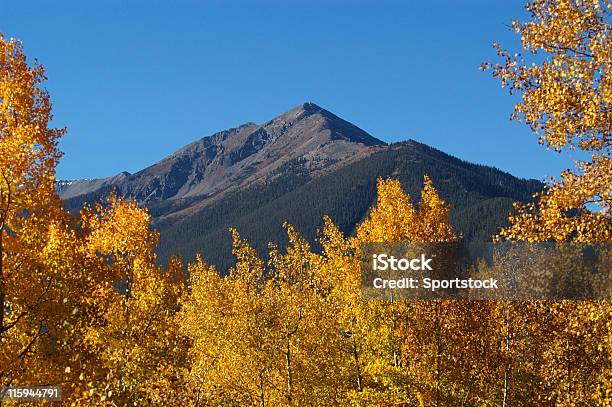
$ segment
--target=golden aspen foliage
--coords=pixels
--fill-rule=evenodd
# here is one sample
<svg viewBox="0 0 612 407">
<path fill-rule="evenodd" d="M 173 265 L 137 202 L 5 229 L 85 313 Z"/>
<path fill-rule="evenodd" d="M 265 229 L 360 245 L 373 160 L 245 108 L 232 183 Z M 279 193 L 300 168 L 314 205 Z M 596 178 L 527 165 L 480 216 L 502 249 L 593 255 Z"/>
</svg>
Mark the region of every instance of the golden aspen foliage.
<svg viewBox="0 0 612 407">
<path fill-rule="evenodd" d="M 47 211 L 48 218 L 34 230 L 30 225 L 27 230 L 20 230 L 26 237 L 43 245 L 35 250 L 28 250 L 23 246 L 11 246 L 10 254 L 18 265 L 17 271 L 20 278 L 10 281 L 11 294 L 8 320 L 15 322 L 3 340 L 0 366 L 5 383 L 21 384 L 36 383 L 52 383 L 63 387 L 67 396 L 72 386 L 78 387 L 80 372 L 96 368 L 83 345 L 83 330 L 93 310 L 89 307 L 89 294 L 93 293 L 98 284 L 95 272 L 101 264 L 98 260 L 89 258 L 80 233 L 73 219 L 56 204 Z M 23 300 L 32 304 L 31 308 L 22 308 Z M 35 329 L 30 324 L 35 321 Z"/>
<path fill-rule="evenodd" d="M 515 204 L 518 213 L 510 215 L 510 227 L 502 229 L 501 237 L 512 240 L 525 240 L 531 242 L 554 241 L 571 241 L 579 243 L 606 242 L 612 241 L 612 221 L 611 216 L 612 190 L 612 159 L 607 156 L 593 155 L 593 162 L 582 162 L 578 164 L 579 172 L 567 170 L 562 173 L 560 181 L 555 181 L 539 196 L 537 201 L 523 205 Z"/>
<path fill-rule="evenodd" d="M 524 121 L 538 136 L 540 143 L 559 152 L 565 149 L 579 149 L 591 155 L 591 161 L 579 162 L 576 169 L 563 172 L 559 180 L 553 179 L 550 186 L 542 193 L 536 196 L 536 202 L 523 206 L 517 205 L 518 213 L 510 218 L 512 224 L 501 232 L 504 237 L 529 241 L 568 240 L 581 242 L 608 241 L 612 238 L 611 200 L 612 182 L 611 154 L 612 138 L 612 45 L 610 41 L 612 4 L 607 0 L 539 0 L 526 4 L 531 20 L 524 22 L 513 21 L 512 28 L 521 38 L 522 46 L 527 55 L 513 54 L 496 45 L 498 54 L 505 62 L 496 65 L 484 64 L 484 68 L 493 68 L 493 73 L 512 94 L 519 94 L 522 100 L 515 106 L 513 118 Z"/>
<path fill-rule="evenodd" d="M 65 232 L 65 219 L 59 219 L 50 227 L 53 216 L 58 214 L 59 201 L 54 194 L 55 167 L 61 154 L 56 146 L 64 130 L 48 127 L 52 118 L 50 97 L 43 86 L 45 79 L 43 67 L 37 64 L 29 65 L 20 42 L 6 38 L 0 33 L 0 385 L 24 383 L 40 376 L 48 380 L 56 373 L 52 367 L 45 369 L 43 361 L 46 354 L 53 353 L 59 338 L 57 328 L 64 320 L 58 313 L 68 308 L 59 305 L 71 289 L 66 285 L 65 264 L 49 264 L 43 253 L 50 251 L 64 251 L 57 241 Z"/>
<path fill-rule="evenodd" d="M 536 355 L 539 363 L 535 370 L 540 381 L 536 393 L 540 402 L 551 402 L 555 405 L 568 406 L 579 404 L 608 405 L 610 401 L 610 336 L 611 319 L 609 303 L 592 301 L 549 301 L 547 302 L 537 302 L 530 306 L 536 310 L 536 329 L 533 333 L 532 343 L 539 343 L 542 347 Z"/>
<path fill-rule="evenodd" d="M 439 196 L 429 177 L 424 177 L 423 189 L 421 193 L 421 199 L 418 206 L 419 221 L 421 225 L 419 238 L 424 242 L 435 242 L 439 243 L 446 242 L 454 242 L 458 241 L 459 237 L 454 231 L 450 223 L 451 206 L 445 203 Z"/>
<path fill-rule="evenodd" d="M 328 274 L 321 272 L 322 257 L 311 250 L 310 244 L 290 226 L 285 224 L 290 242 L 283 252 L 272 245 L 269 257 L 268 265 L 274 308 L 278 311 L 279 335 L 277 345 L 285 360 L 282 373 L 285 378 L 285 404 L 304 405 L 316 400 L 325 405 L 335 404 L 342 400 L 345 390 L 345 372 L 337 363 L 346 350 L 346 341 L 336 320 L 335 312 L 337 308 L 330 294 L 332 282 Z"/>
<path fill-rule="evenodd" d="M 88 296 L 95 291 L 98 284 L 97 272 L 101 265 L 99 259 L 88 256 L 83 232 L 76 220 L 63 209 L 55 191 L 55 168 L 61 155 L 57 147 L 58 140 L 64 134 L 64 130 L 50 128 L 49 123 L 52 119 L 49 95 L 43 87 L 45 79 L 43 67 L 37 64 L 28 66 L 21 43 L 0 36 L 0 385 L 52 384 L 62 386 L 67 400 L 75 389 L 80 387 L 79 378 L 82 372 L 95 370 L 95 364 L 83 345 L 84 328 L 92 314 Z"/>
<path fill-rule="evenodd" d="M 523 49 L 532 56 L 539 54 L 540 58 L 527 59 L 529 55 L 511 54 L 495 44 L 499 55 L 504 59 L 504 63 L 493 66 L 493 73 L 510 91 L 521 95 L 521 101 L 515 107 L 514 117 L 524 120 L 538 136 L 541 143 L 556 150 L 561 150 L 569 145 L 588 151 L 603 151 L 610 147 L 612 83 L 610 75 L 610 65 L 612 54 L 610 43 L 610 14 L 612 6 L 608 0 L 538 0 L 526 4 L 526 8 L 530 15 L 530 20 L 526 22 L 512 21 L 512 28 L 521 39 Z"/>
<path fill-rule="evenodd" d="M 495 45 L 503 63 L 494 65 L 485 64 L 511 93 L 520 95 L 521 101 L 516 104 L 512 117 L 526 123 L 538 137 L 540 143 L 558 152 L 568 149 L 577 149 L 591 156 L 589 161 L 578 161 L 576 168 L 562 172 L 560 179 L 553 179 L 543 192 L 535 195 L 532 203 L 515 205 L 517 212 L 510 216 L 510 226 L 501 230 L 499 238 L 532 242 L 610 243 L 612 239 L 611 201 L 612 189 L 611 135 L 612 131 L 612 47 L 610 43 L 612 3 L 607 0 L 538 0 L 525 5 L 531 18 L 525 22 L 512 22 L 512 28 L 521 38 L 522 47 L 527 55 L 513 54 Z M 534 385 L 528 399 L 555 405 L 608 405 L 612 403 L 612 373 L 610 352 L 612 308 L 609 301 L 533 301 L 517 307 L 500 306 L 500 311 L 508 315 L 506 319 L 529 321 L 515 331 L 527 334 L 524 341 L 510 341 L 508 348 L 513 355 L 512 378 L 506 381 L 514 392 L 526 391 L 528 384 L 512 382 L 532 374 Z M 526 368 L 523 375 L 518 372 Z"/>
<path fill-rule="evenodd" d="M 610 358 L 609 333 L 610 325 L 609 310 L 600 303 L 592 301 L 499 301 L 491 302 L 489 325 L 491 342 L 499 344 L 486 349 L 492 363 L 488 375 L 491 406 L 498 402 L 506 405 L 523 404 L 533 404 L 566 406 L 575 405 L 608 405 L 610 400 L 609 371 Z"/>
<path fill-rule="evenodd" d="M 446 301 L 366 301 L 353 308 L 354 318 L 363 324 L 354 331 L 362 333 L 361 341 L 364 381 L 364 390 L 352 393 L 356 402 L 380 404 L 390 403 L 430 405 L 449 402 L 459 385 L 453 385 L 462 366 L 457 359 L 466 352 L 460 348 L 460 337 L 469 312 L 463 304 Z M 397 180 L 379 180 L 377 186 L 378 198 L 368 217 L 357 227 L 356 236 L 351 241 L 351 245 L 358 258 L 361 244 L 369 242 L 403 242 L 407 243 L 442 242 L 454 242 L 459 239 L 449 223 L 451 207 L 441 200 L 430 179 L 426 175 L 419 204 L 415 208 Z M 357 268 L 352 272 L 360 273 Z"/>
<path fill-rule="evenodd" d="M 609 342 L 610 314 L 609 304 L 603 301 L 566 300 L 562 301 L 510 300 L 486 301 L 489 307 L 489 316 L 483 320 L 488 324 L 490 343 L 499 345 L 487 349 L 491 368 L 487 378 L 490 384 L 488 393 L 492 402 L 498 401 L 505 405 L 522 404 L 536 401 L 540 404 L 552 403 L 556 405 L 592 404 L 601 393 L 598 389 L 606 386 L 605 376 L 609 374 L 610 351 L 605 344 Z M 547 290 L 552 280 L 555 286 L 555 295 L 568 295 L 568 298 L 588 296 L 592 289 L 599 290 L 599 278 L 609 279 L 610 271 L 602 269 L 596 272 L 597 277 L 593 282 L 594 266 L 581 261 L 583 247 L 570 244 L 552 245 L 539 245 L 517 242 L 502 255 L 496 254 L 489 265 L 478 264 L 481 272 L 489 267 L 496 269 L 494 275 L 513 274 L 521 290 L 518 298 L 540 298 Z"/>
<path fill-rule="evenodd" d="M 440 199 L 429 177 L 425 176 L 420 201 L 416 209 L 412 204 L 410 198 L 403 190 L 399 181 L 391 179 L 385 180 L 379 178 L 377 182 L 377 199 L 376 204 L 369 213 L 368 217 L 357 227 L 356 236 L 356 241 L 363 242 L 449 242 L 456 241 L 458 237 L 449 224 L 449 219 L 451 207 Z"/>
<path fill-rule="evenodd" d="M 232 231 L 233 241 L 233 252 L 237 260 L 227 276 L 222 277 L 215 268 L 207 265 L 200 258 L 189 267 L 191 294 L 186 298 L 184 309 L 179 319 L 182 332 L 191 339 L 189 383 L 194 395 L 196 405 L 267 405 L 280 397 L 278 387 L 282 381 L 275 370 L 282 355 L 274 355 L 271 342 L 275 323 L 270 303 L 265 294 L 264 263 L 246 241 L 242 240 L 236 231 Z"/>
<path fill-rule="evenodd" d="M 362 242 L 402 242 L 417 241 L 417 236 L 413 227 L 417 222 L 417 215 L 408 195 L 407 196 L 403 190 L 399 181 L 390 179 L 386 180 L 379 178 L 377 181 L 377 200 L 375 205 L 370 211 L 367 218 L 357 227 L 356 235 L 356 239 Z"/>
<path fill-rule="evenodd" d="M 264 263 L 252 248 L 233 230 L 233 252 L 238 260 L 227 276 L 221 277 L 216 270 L 199 260 L 190 267 L 192 293 L 185 301 L 185 309 L 181 319 L 183 332 L 192 339 L 190 382 L 199 403 L 209 404 L 272 405 L 305 405 L 315 401 L 324 405 L 336 405 L 344 394 L 344 371 L 337 366 L 345 342 L 337 325 L 330 297 L 331 284 L 319 270 L 320 256 L 312 252 L 310 246 L 291 226 L 286 225 L 290 244 L 284 253 L 272 245 L 268 262 Z"/>
<path fill-rule="evenodd" d="M 43 86 L 45 79 L 43 67 L 37 64 L 29 67 L 21 43 L 15 40 L 5 38 L 0 33 L 0 129 L 1 133 L 0 158 L 1 224 L 5 233 L 7 228 L 16 229 L 23 218 L 24 211 L 35 212 L 49 204 L 54 192 L 55 168 L 61 155 L 57 147 L 57 143 L 65 130 L 50 128 L 49 123 L 52 119 L 50 98 Z"/>
<path fill-rule="evenodd" d="M 364 310 L 361 289 L 360 260 L 356 255 L 356 251 L 352 244 L 332 221 L 329 217 L 325 216 L 320 241 L 322 249 L 322 258 L 317 271 L 321 279 L 328 282 L 323 285 L 328 287 L 325 296 L 330 307 L 329 311 L 334 319 L 335 328 L 342 338 L 340 344 L 342 353 L 334 363 L 336 369 L 343 372 L 344 378 L 344 387 L 347 394 L 360 393 L 365 389 L 365 370 L 367 359 L 365 337 L 369 330 L 367 325 L 368 317 Z"/>
<path fill-rule="evenodd" d="M 98 366 L 92 377 L 86 377 L 88 388 L 82 395 L 81 402 L 101 404 L 146 404 L 166 405 L 174 403 L 176 388 L 181 386 L 181 370 L 186 362 L 186 339 L 179 335 L 175 315 L 179 309 L 179 301 L 186 287 L 181 262 L 173 258 L 166 269 L 159 268 L 155 261 L 154 247 L 157 241 L 157 233 L 150 230 L 150 215 L 134 202 L 122 200 L 112 196 L 104 203 L 82 211 L 81 216 L 82 227 L 88 232 L 85 238 L 88 255 L 102 260 L 102 266 L 96 271 L 104 277 L 91 299 L 98 312 L 97 317 L 85 328 L 84 343 L 88 350 L 95 356 Z"/>
</svg>

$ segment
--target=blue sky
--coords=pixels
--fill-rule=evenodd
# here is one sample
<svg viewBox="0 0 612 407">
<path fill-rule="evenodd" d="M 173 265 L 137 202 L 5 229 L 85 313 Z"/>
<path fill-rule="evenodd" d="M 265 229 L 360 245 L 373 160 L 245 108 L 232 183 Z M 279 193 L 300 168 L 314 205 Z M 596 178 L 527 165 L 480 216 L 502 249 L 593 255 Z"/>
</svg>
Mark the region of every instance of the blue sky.
<svg viewBox="0 0 612 407">
<path fill-rule="evenodd" d="M 547 152 L 525 126 L 508 120 L 515 100 L 490 75 L 477 69 L 482 61 L 495 59 L 493 40 L 513 48 L 518 42 L 507 26 L 512 19 L 525 16 L 521 1 L 326 1 L 261 0 L 243 1 L 51 1 L 26 1 L 3 3 L 0 28 L 7 36 L 21 39 L 29 56 L 38 58 L 47 70 L 47 86 L 52 95 L 56 125 L 69 128 L 60 145 L 65 154 L 58 170 L 59 179 L 104 177 L 125 170 L 133 173 L 155 162 L 193 140 L 248 121 L 263 122 L 303 102 L 311 100 L 385 141 L 392 142 L 412 138 L 469 161 L 492 165 L 519 176 L 543 179 L 571 166 L 576 155 Z"/>
</svg>

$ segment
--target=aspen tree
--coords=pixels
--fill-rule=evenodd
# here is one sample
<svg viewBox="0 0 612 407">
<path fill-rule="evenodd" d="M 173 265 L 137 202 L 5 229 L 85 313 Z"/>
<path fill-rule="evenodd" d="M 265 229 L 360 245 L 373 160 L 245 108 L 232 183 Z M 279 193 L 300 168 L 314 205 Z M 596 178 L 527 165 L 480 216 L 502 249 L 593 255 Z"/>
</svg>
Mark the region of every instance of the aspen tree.
<svg viewBox="0 0 612 407">
<path fill-rule="evenodd" d="M 55 230 L 49 230 L 49 223 L 58 212 L 59 202 L 54 195 L 55 168 L 61 154 L 56 146 L 65 130 L 50 127 L 52 105 L 49 96 L 44 87 L 45 76 L 43 67 L 36 63 L 29 65 L 20 42 L 6 38 L 0 33 L 0 385 L 8 385 L 12 383 L 24 383 L 43 371 L 41 360 L 44 346 L 53 342 L 50 327 L 61 319 L 52 307 L 60 302 L 67 290 L 59 267 L 47 267 L 41 254 L 46 246 L 55 245 L 55 239 L 62 234 L 63 220 L 57 221 Z"/>
</svg>

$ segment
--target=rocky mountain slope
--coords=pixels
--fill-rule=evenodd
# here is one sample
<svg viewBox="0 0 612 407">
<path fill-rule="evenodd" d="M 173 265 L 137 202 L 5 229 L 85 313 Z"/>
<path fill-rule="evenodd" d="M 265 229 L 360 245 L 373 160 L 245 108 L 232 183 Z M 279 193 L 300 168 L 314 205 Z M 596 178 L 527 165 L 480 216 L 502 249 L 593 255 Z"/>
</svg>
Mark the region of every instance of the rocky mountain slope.
<svg viewBox="0 0 612 407">
<path fill-rule="evenodd" d="M 202 138 L 184 147 L 153 165 L 134 174 L 124 172 L 110 178 L 67 182 L 62 183 L 58 191 L 63 200 L 81 195 L 89 194 L 101 189 L 112 187 L 124 195 L 145 203 L 163 200 L 210 196 L 268 176 L 285 163 L 298 158 L 303 160 L 310 172 L 316 173 L 336 164 L 343 165 L 370 153 L 373 147 L 386 144 L 357 127 L 312 103 L 305 103 L 261 125 L 249 123 Z"/>
</svg>

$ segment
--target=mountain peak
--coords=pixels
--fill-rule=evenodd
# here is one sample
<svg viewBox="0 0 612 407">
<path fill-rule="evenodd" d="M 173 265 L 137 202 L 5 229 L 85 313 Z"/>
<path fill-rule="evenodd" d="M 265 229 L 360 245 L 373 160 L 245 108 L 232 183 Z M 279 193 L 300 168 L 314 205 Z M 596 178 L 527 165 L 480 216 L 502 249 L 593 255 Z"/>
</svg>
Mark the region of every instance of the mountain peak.
<svg viewBox="0 0 612 407">
<path fill-rule="evenodd" d="M 305 113 L 312 114 L 318 113 L 325 110 L 313 102 L 306 102 L 304 103 L 303 103 L 299 106 Z"/>
<path fill-rule="evenodd" d="M 300 119 L 305 117 L 322 113 L 327 111 L 319 106 L 311 102 L 305 102 L 289 110 L 282 114 L 277 118 L 282 120 L 291 122 L 297 119 Z"/>
<path fill-rule="evenodd" d="M 327 110 L 312 102 L 304 102 L 263 125 L 264 127 L 269 125 L 292 126 L 301 121 L 305 121 L 310 128 L 321 130 L 326 130 L 330 132 L 333 140 L 342 140 L 360 143 L 367 146 L 378 145 L 384 145 L 384 142 L 372 136 L 358 127 Z"/>
<path fill-rule="evenodd" d="M 386 145 L 365 131 L 311 102 L 305 102 L 261 125 L 250 122 L 194 141 L 158 162 L 132 175 L 125 173 L 71 189 L 75 193 L 86 193 L 110 186 L 115 186 L 126 195 L 143 202 L 161 201 L 166 199 L 191 198 L 211 196 L 221 191 L 230 190 L 257 180 L 267 180 L 275 176 L 277 170 L 290 162 L 300 163 L 302 170 L 315 177 L 333 167 L 343 166 L 374 151 L 371 147 Z M 70 191 L 66 191 L 61 197 L 67 197 Z"/>
</svg>

